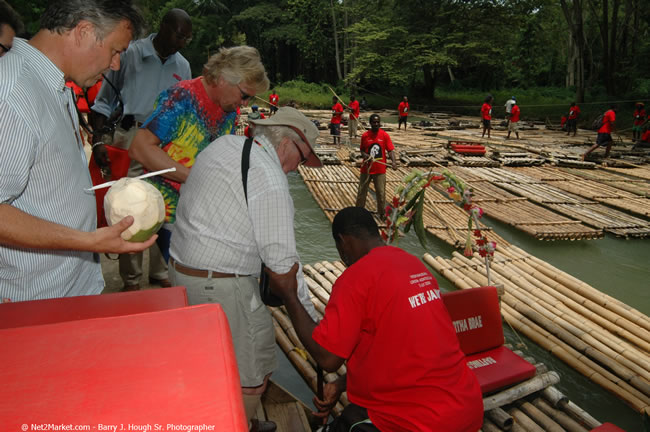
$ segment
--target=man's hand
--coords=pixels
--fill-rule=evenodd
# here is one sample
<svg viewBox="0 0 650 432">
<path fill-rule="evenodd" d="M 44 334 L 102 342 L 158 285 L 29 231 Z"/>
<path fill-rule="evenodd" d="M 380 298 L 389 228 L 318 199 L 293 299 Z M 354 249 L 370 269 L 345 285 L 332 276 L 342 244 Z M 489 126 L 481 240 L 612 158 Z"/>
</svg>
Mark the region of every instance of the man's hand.
<svg viewBox="0 0 650 432">
<path fill-rule="evenodd" d="M 274 273 L 266 266 L 265 271 L 270 279 L 270 288 L 273 293 L 284 300 L 294 297 L 297 297 L 297 293 L 298 285 L 296 276 L 300 265 L 296 262 L 287 273 L 283 274 Z"/>
<path fill-rule="evenodd" d="M 395 162 L 392 162 L 392 168 L 393 170 L 397 170 L 397 166 Z"/>
<path fill-rule="evenodd" d="M 323 419 L 323 423 L 326 423 L 329 415 L 332 409 L 338 401 L 345 388 L 345 377 L 342 377 L 330 383 L 326 383 L 323 388 L 323 401 L 317 397 L 313 397 L 313 402 L 318 411 L 319 412 L 313 412 L 313 415 Z"/>
<path fill-rule="evenodd" d="M 112 176 L 110 161 L 106 148 L 104 144 L 93 144 L 92 151 L 94 158 L 95 162 L 101 170 L 102 176 L 106 181 L 110 181 Z"/>
<path fill-rule="evenodd" d="M 134 220 L 132 216 L 127 216 L 118 223 L 109 227 L 100 228 L 94 232 L 94 252 L 113 253 L 121 254 L 139 252 L 149 248 L 156 240 L 158 236 L 154 235 L 148 240 L 144 242 L 132 242 L 126 241 L 121 237 L 121 233 L 127 229 L 133 224 Z"/>
</svg>

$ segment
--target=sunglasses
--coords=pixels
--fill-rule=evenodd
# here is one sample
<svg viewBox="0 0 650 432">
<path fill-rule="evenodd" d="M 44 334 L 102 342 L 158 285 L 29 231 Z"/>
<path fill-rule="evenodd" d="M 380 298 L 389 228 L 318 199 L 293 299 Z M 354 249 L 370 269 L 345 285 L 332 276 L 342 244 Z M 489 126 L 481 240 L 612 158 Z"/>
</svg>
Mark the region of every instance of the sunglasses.
<svg viewBox="0 0 650 432">
<path fill-rule="evenodd" d="M 307 159 L 301 150 L 298 144 L 294 141 L 292 141 L 296 147 L 300 155 L 301 159 L 299 166 L 304 165 L 307 161 Z"/>
<path fill-rule="evenodd" d="M 239 84 L 237 84 L 237 86 L 241 94 L 241 98 L 244 102 L 245 101 L 252 99 L 254 96 L 248 94 L 242 90 Z"/>
<path fill-rule="evenodd" d="M 1 43 L 0 44 L 0 48 L 2 48 L 5 52 L 5 53 L 10 51 L 11 47 L 11 46 L 8 47 Z"/>
</svg>

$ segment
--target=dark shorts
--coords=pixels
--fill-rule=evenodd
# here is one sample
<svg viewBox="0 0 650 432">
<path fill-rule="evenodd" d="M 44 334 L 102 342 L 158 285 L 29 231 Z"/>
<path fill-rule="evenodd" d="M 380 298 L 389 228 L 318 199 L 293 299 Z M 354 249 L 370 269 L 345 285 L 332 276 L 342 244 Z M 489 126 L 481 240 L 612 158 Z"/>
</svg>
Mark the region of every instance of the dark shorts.
<svg viewBox="0 0 650 432">
<path fill-rule="evenodd" d="M 398 126 L 402 124 L 404 124 L 406 127 L 407 121 L 408 116 L 400 116 L 398 122 Z"/>
<path fill-rule="evenodd" d="M 489 120 L 483 119 L 482 121 L 484 129 L 491 129 L 491 120 Z"/>
<path fill-rule="evenodd" d="M 341 125 L 339 124 L 330 123 L 330 131 L 331 135 L 338 136 L 340 136 L 340 131 Z"/>
<path fill-rule="evenodd" d="M 596 144 L 599 146 L 607 145 L 608 143 L 612 142 L 612 139 L 611 134 L 603 133 L 598 133 L 596 141 Z"/>
<path fill-rule="evenodd" d="M 270 107 L 271 113 L 275 113 L 278 109 L 278 107 L 274 105 L 270 105 Z"/>
<path fill-rule="evenodd" d="M 567 121 L 567 129 L 570 130 L 576 130 L 577 124 L 577 119 L 570 119 L 568 120 Z"/>
</svg>

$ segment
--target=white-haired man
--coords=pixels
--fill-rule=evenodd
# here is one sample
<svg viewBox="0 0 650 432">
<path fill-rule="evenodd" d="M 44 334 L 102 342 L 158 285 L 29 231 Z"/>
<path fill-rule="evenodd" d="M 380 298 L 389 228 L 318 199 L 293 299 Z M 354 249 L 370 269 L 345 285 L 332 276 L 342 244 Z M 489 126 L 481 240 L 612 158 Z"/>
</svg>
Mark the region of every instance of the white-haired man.
<svg viewBox="0 0 650 432">
<path fill-rule="evenodd" d="M 202 152 L 184 185 L 179 202 L 171 249 L 169 271 L 172 284 L 186 286 L 190 304 L 219 303 L 224 308 L 231 328 L 248 418 L 252 420 L 271 372 L 276 368 L 274 331 L 270 313 L 261 301 L 257 279 L 262 262 L 275 273 L 287 273 L 299 259 L 296 250 L 294 230 L 294 209 L 286 174 L 302 165 L 318 167 L 323 165 L 313 150 L 319 130 L 303 114 L 291 107 L 281 107 L 272 118 L 255 120 L 254 136 L 250 140 L 249 170 L 242 169 L 246 138 L 242 136 L 225 136 L 216 140 Z M 301 272 L 298 272 L 299 296 L 306 309 L 316 318 Z M 276 430 L 260 422 L 251 421 L 254 430 Z"/>
</svg>

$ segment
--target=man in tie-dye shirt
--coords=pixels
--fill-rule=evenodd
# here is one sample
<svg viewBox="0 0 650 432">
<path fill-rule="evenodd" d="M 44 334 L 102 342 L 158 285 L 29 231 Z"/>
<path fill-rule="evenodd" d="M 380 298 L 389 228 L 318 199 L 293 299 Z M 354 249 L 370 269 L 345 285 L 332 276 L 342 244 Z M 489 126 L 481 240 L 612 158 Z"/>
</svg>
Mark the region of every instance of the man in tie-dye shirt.
<svg viewBox="0 0 650 432">
<path fill-rule="evenodd" d="M 185 181 L 199 153 L 219 136 L 235 133 L 236 109 L 242 105 L 246 106 L 255 94 L 268 90 L 269 82 L 258 51 L 247 45 L 230 48 L 221 48 L 218 53 L 210 57 L 203 70 L 203 75 L 195 79 L 183 81 L 162 92 L 157 99 L 155 110 L 142 126 L 133 141 L 129 150 L 130 157 L 138 161 L 150 172 L 173 167 L 177 170 L 148 180 L 160 190 L 165 200 L 166 208 L 165 224 L 159 235 L 159 245 L 164 257 L 168 259 L 170 237 L 181 186 Z"/>
</svg>

